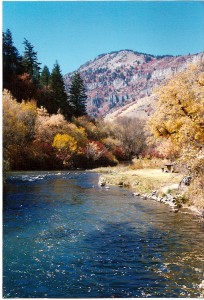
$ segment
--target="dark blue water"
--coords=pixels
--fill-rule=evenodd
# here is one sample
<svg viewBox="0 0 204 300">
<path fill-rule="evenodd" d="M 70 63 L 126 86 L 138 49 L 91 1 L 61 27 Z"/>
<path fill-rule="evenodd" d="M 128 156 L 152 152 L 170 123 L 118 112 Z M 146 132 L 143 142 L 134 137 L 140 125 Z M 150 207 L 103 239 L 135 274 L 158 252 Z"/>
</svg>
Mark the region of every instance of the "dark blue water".
<svg viewBox="0 0 204 300">
<path fill-rule="evenodd" d="M 188 215 L 170 212 L 165 205 L 149 200 L 142 200 L 138 198 L 133 198 L 130 191 L 115 187 L 108 190 L 97 187 L 98 175 L 94 173 L 57 173 L 40 172 L 36 173 L 17 173 L 10 176 L 4 190 L 3 239 L 3 282 L 4 298 L 64 298 L 155 297 L 198 297 L 202 295 L 201 283 L 203 279 L 204 265 L 204 257 L 203 248 L 204 232 L 202 226 Z"/>
</svg>

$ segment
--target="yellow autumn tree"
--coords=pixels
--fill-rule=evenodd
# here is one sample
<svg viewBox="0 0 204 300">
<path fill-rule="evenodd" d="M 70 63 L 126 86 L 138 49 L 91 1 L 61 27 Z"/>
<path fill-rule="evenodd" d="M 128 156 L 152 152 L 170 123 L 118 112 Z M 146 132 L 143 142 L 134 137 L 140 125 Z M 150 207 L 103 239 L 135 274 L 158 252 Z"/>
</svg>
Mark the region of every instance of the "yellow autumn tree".
<svg viewBox="0 0 204 300">
<path fill-rule="evenodd" d="M 8 90 L 4 90 L 3 93 L 3 153 L 5 165 L 10 166 L 18 165 L 17 164 L 23 157 L 23 152 L 26 145 L 34 138 L 35 130 L 35 124 L 37 111 L 36 109 L 36 105 L 35 101 L 31 101 L 19 103 L 16 101 Z"/>
<path fill-rule="evenodd" d="M 88 142 L 87 134 L 86 133 L 85 128 L 76 126 L 74 123 L 68 123 L 66 132 L 76 140 L 77 142 L 78 147 L 82 147 L 81 148 L 85 147 Z"/>
<path fill-rule="evenodd" d="M 186 70 L 174 76 L 166 85 L 159 88 L 156 92 L 156 98 L 157 100 L 155 112 L 148 122 L 148 128 L 152 134 L 153 139 L 154 141 L 163 140 L 169 140 L 172 145 L 179 153 L 180 160 L 190 171 L 190 172 L 197 181 L 204 181 L 203 172 L 204 174 L 204 63 L 202 62 L 196 65 L 192 65 Z M 203 193 L 202 187 L 199 193 Z"/>
<path fill-rule="evenodd" d="M 77 149 L 77 143 L 75 139 L 69 135 L 67 134 L 56 134 L 54 138 L 52 146 L 55 148 L 59 149 L 58 150 L 66 149 L 68 148 L 70 152 L 75 152 Z"/>
<path fill-rule="evenodd" d="M 197 150 L 198 157 L 201 150 L 203 150 L 204 144 L 204 64 L 202 63 L 198 65 L 190 67 L 184 72 L 178 74 L 168 82 L 168 84 L 159 88 L 156 93 L 157 101 L 155 113 L 153 114 L 148 123 L 148 127 L 152 133 L 155 139 L 170 139 L 173 145 L 175 145 L 179 147 L 181 155 L 186 155 L 186 149 L 189 152 L 193 152 L 194 157 Z"/>
<path fill-rule="evenodd" d="M 72 165 L 74 156 L 77 155 L 78 151 L 77 141 L 71 136 L 67 134 L 59 134 L 59 133 L 55 135 L 52 146 L 58 150 L 58 157 L 63 163 L 63 165 L 68 166 Z"/>
<path fill-rule="evenodd" d="M 3 138 L 4 148 L 14 144 L 19 145 L 23 145 L 27 140 L 31 140 L 34 135 L 34 131 L 36 116 L 36 103 L 33 101 L 28 102 L 22 101 L 22 103 L 18 103 L 12 96 L 10 92 L 4 89 L 3 96 Z"/>
</svg>

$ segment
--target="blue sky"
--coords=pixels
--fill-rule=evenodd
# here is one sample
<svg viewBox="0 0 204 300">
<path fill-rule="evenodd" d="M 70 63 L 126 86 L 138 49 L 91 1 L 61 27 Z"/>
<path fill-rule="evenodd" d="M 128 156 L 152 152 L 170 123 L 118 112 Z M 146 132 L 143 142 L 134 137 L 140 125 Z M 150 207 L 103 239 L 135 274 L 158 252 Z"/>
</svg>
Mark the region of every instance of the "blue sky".
<svg viewBox="0 0 204 300">
<path fill-rule="evenodd" d="M 137 2 L 133 1 L 91 2 L 61 2 L 57 1 L 49 2 L 24 2 L 11 2 L 7 1 L 3 3 L 3 31 L 9 28 L 13 35 L 14 44 L 22 55 L 23 47 L 22 43 L 25 37 L 30 41 L 34 48 L 38 53 L 38 59 L 43 65 L 47 65 L 51 71 L 56 60 L 59 62 L 63 74 L 76 70 L 81 65 L 100 54 L 123 49 L 129 49 L 141 52 L 157 55 L 170 54 L 175 55 L 192 53 L 197 53 L 204 50 L 204 2 L 183 2 Z"/>
</svg>

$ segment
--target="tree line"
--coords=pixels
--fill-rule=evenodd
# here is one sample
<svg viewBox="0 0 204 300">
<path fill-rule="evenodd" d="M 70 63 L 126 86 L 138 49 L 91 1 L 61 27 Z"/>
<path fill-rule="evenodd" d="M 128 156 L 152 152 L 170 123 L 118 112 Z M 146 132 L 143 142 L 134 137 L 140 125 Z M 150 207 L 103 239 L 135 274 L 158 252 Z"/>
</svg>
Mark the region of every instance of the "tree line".
<svg viewBox="0 0 204 300">
<path fill-rule="evenodd" d="M 62 74 L 60 68 L 59 63 L 56 61 L 51 73 L 46 65 L 41 69 L 41 63 L 38 62 L 37 53 L 34 49 L 34 46 L 25 38 L 23 42 L 24 48 L 23 55 L 20 55 L 18 50 L 14 45 L 11 31 L 8 28 L 3 34 L 3 88 L 9 90 L 18 102 L 22 102 L 22 99 L 27 100 L 35 99 L 38 107 L 42 106 L 47 109 L 48 113 L 53 114 L 57 113 L 59 111 L 62 113 L 66 120 L 70 120 L 73 116 L 78 117 L 86 114 L 86 105 L 87 99 L 86 90 L 82 79 L 79 73 L 74 73 L 68 94 L 66 93 Z"/>
<path fill-rule="evenodd" d="M 3 95 L 3 148 L 4 170 L 41 170 L 81 168 L 91 168 L 101 166 L 110 166 L 115 165 L 120 161 L 131 159 L 133 155 L 139 155 L 144 148 L 145 142 L 145 138 L 143 129 L 145 124 L 139 120 L 122 118 L 113 123 L 106 123 L 102 120 L 95 120 L 86 115 L 78 117 L 73 117 L 71 121 L 67 121 L 63 115 L 59 112 L 55 114 L 49 114 L 45 107 L 37 108 L 35 100 L 18 102 L 11 94 L 8 90 L 4 90 Z"/>
<path fill-rule="evenodd" d="M 24 51 L 22 57 L 13 43 L 11 31 L 7 30 L 3 35 L 3 148 L 4 170 L 35 170 L 73 168 L 82 167 L 87 168 L 91 167 L 112 165 L 116 164 L 121 160 L 129 160 L 133 155 L 137 155 L 143 150 L 145 143 L 144 131 L 143 130 L 144 125 L 140 120 L 126 119 L 118 119 L 116 123 L 108 124 L 100 120 L 96 120 L 87 115 L 86 110 L 86 106 L 87 96 L 83 81 L 79 73 L 75 73 L 72 79 L 68 93 L 66 93 L 64 83 L 59 64 L 56 62 L 51 73 L 46 65 L 41 69 L 41 65 L 38 61 L 37 54 L 32 44 L 26 39 L 24 39 Z"/>
</svg>

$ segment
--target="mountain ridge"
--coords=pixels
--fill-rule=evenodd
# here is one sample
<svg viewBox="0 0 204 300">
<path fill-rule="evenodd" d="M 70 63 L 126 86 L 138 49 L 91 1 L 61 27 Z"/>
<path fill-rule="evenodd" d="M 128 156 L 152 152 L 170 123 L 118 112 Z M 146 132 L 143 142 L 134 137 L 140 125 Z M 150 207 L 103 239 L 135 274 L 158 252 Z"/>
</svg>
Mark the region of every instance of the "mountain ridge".
<svg viewBox="0 0 204 300">
<path fill-rule="evenodd" d="M 140 102 L 144 99 L 150 97 L 148 104 L 143 109 L 150 113 L 154 104 L 151 95 L 154 88 L 162 84 L 174 74 L 180 72 L 186 68 L 189 63 L 194 63 L 200 60 L 204 62 L 204 51 L 196 54 L 180 55 L 160 55 L 156 56 L 151 54 L 147 54 L 127 49 L 125 50 L 113 51 L 109 53 L 104 53 L 80 66 L 76 72 L 80 72 L 87 90 L 88 99 L 87 106 L 88 115 L 89 114 L 95 117 L 100 116 L 105 116 L 115 111 L 128 104 Z M 67 93 L 68 92 L 72 77 L 75 72 L 72 72 L 65 75 L 64 80 Z"/>
<path fill-rule="evenodd" d="M 95 58 L 91 59 L 85 63 L 78 67 L 80 68 L 76 69 L 79 70 L 88 64 L 95 61 L 96 60 L 104 56 L 111 54 L 116 54 L 120 52 L 126 51 L 128 52 L 132 52 L 136 54 L 142 55 L 146 55 L 151 56 L 156 58 L 157 57 L 170 57 L 183 56 L 185 55 L 173 55 L 169 54 L 163 55 L 157 55 L 141 52 L 129 49 L 122 49 L 120 50 L 115 50 L 110 52 L 102 53 L 96 56 Z M 71 72 L 69 73 L 74 73 L 72 72 Z M 196 54 L 198 54 L 197 52 Z"/>
</svg>

